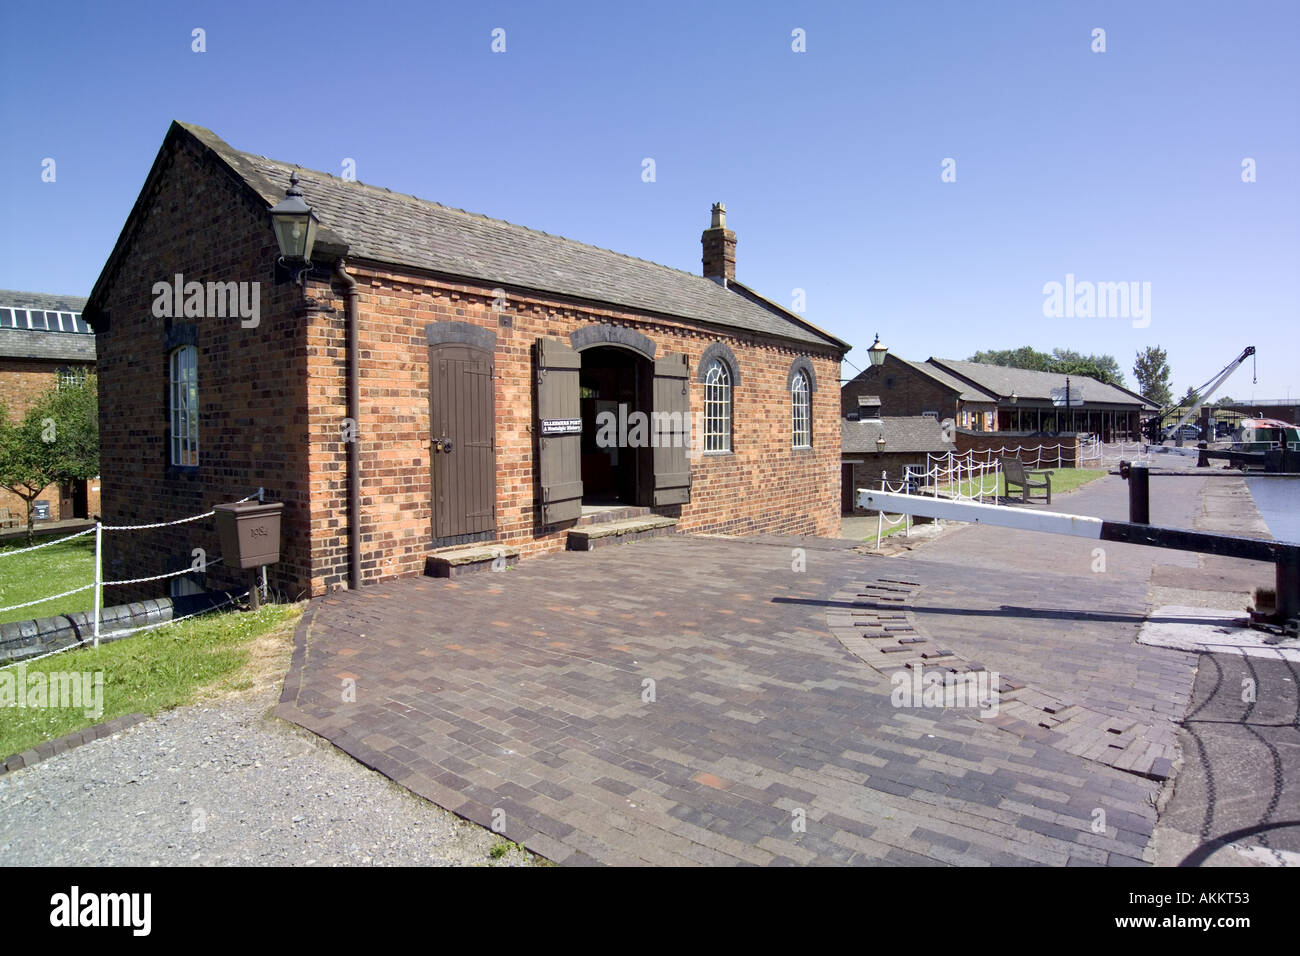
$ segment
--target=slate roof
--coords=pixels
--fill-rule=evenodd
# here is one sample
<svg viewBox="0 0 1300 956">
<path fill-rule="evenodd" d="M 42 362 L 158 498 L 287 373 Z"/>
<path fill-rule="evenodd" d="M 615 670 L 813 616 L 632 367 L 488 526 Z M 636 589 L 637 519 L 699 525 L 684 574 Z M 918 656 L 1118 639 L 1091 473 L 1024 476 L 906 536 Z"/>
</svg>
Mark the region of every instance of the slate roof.
<svg viewBox="0 0 1300 956">
<path fill-rule="evenodd" d="M 95 335 L 19 329 L 0 328 L 0 356 L 9 358 L 38 359 L 84 363 L 92 363 L 96 361 Z"/>
<path fill-rule="evenodd" d="M 980 387 L 1000 397 L 1007 398 L 1014 393 L 1020 399 L 1035 401 L 1051 401 L 1051 388 L 1065 388 L 1067 376 L 1063 373 L 1048 372 L 953 360 L 932 358 L 926 363 L 941 372 L 948 372 L 973 382 Z M 1136 406 L 1143 406 L 1143 401 L 1127 391 L 1085 376 L 1070 375 L 1071 398 L 1080 395 L 1085 403 Z"/>
<path fill-rule="evenodd" d="M 81 313 L 87 301 L 86 297 L 57 295 L 9 290 L 0 290 L 0 307 L 5 307 Z"/>
<path fill-rule="evenodd" d="M 886 441 L 884 454 L 929 452 L 934 453 L 945 452 L 954 449 L 954 443 L 943 441 L 940 423 L 929 416 L 886 416 L 880 420 L 851 421 L 841 419 L 842 441 L 842 454 L 877 453 L 876 440 L 882 433 Z"/>
<path fill-rule="evenodd" d="M 996 394 L 951 374 L 946 370 L 930 363 L 911 362 L 900 358 L 901 361 L 958 393 L 959 400 L 966 403 L 977 402 L 994 403 L 998 400 Z"/>
<path fill-rule="evenodd" d="M 189 124 L 175 123 L 172 130 L 183 129 L 217 155 L 271 206 L 282 200 L 292 171 L 297 171 L 304 198 L 319 215 L 326 240 L 336 238 L 346 244 L 351 257 L 595 301 L 804 342 L 847 350 L 851 346 L 744 287 L 727 288 L 711 279 L 619 253 L 369 185 L 234 149 L 208 130 Z"/>
<path fill-rule="evenodd" d="M 93 363 L 97 360 L 94 334 L 0 327 L 0 357 L 27 359 L 37 359 L 78 363 Z M 13 290 L 0 290 L 0 308 L 29 309 L 33 310 L 81 313 L 87 300 L 83 297 L 28 292 Z"/>
</svg>

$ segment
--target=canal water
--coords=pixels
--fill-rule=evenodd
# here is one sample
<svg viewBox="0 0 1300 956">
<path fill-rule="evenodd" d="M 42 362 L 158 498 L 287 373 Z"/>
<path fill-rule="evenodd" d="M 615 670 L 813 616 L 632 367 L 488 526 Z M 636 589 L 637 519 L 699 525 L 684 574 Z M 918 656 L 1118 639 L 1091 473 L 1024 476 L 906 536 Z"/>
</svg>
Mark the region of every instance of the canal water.
<svg viewBox="0 0 1300 956">
<path fill-rule="evenodd" d="M 1256 506 L 1274 539 L 1300 543 L 1300 478 L 1274 477 L 1253 477 L 1246 480 Z"/>
</svg>

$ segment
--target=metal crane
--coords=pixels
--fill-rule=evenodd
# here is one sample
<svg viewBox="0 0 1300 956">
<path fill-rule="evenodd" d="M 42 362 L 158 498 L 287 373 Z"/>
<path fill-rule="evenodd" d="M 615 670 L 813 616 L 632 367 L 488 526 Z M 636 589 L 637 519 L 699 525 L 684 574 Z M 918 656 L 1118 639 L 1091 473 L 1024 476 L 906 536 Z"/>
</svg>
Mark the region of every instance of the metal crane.
<svg viewBox="0 0 1300 956">
<path fill-rule="evenodd" d="M 1246 359 L 1254 356 L 1256 352 L 1255 346 L 1247 346 L 1239 356 L 1196 392 L 1198 399 L 1171 429 L 1165 431 L 1162 437 L 1166 439 L 1173 435 L 1176 439 L 1177 446 L 1181 447 L 1183 443 L 1181 432 L 1182 427 L 1197 415 L 1202 405 L 1211 398 L 1227 379 Z M 1166 412 L 1162 412 L 1160 416 L 1161 421 L 1165 416 Z"/>
</svg>

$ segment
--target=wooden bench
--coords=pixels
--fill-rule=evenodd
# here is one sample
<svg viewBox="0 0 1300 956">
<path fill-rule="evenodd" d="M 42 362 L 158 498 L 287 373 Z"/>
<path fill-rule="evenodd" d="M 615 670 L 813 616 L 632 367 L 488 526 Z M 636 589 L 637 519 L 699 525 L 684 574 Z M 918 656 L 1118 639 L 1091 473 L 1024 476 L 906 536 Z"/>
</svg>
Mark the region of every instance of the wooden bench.
<svg viewBox="0 0 1300 956">
<path fill-rule="evenodd" d="M 1015 458 L 999 458 L 1000 466 L 1003 473 L 1005 488 L 1009 498 L 1011 494 L 1011 487 L 1014 485 L 1020 488 L 1021 501 L 1026 504 L 1030 503 L 1031 489 L 1044 488 L 1046 493 L 1045 504 L 1051 504 L 1051 477 L 1054 472 L 1049 470 L 1027 470 L 1022 462 Z M 1040 481 L 1033 480 L 1040 475 L 1044 479 Z"/>
<path fill-rule="evenodd" d="M 0 507 L 0 528 L 12 527 L 18 527 L 21 523 L 18 517 L 13 515 L 8 507 Z"/>
</svg>

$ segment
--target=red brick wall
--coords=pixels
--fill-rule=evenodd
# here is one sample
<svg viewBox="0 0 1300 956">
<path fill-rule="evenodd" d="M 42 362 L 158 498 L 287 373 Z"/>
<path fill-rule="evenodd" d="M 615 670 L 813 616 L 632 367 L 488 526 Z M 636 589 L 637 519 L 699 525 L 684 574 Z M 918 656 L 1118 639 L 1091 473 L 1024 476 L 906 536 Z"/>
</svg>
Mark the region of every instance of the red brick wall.
<svg viewBox="0 0 1300 956">
<path fill-rule="evenodd" d="M 20 421 L 44 391 L 58 384 L 58 368 L 83 366 L 93 371 L 93 364 L 65 361 L 26 359 L 0 357 L 0 405 L 4 406 L 11 421 Z M 44 488 L 36 500 L 48 500 L 50 504 L 50 521 L 74 517 L 71 513 L 64 515 L 62 511 L 62 497 L 60 487 L 56 484 Z M 0 489 L 0 508 L 7 508 L 25 527 L 26 517 L 26 504 L 22 498 L 4 489 Z M 99 480 L 90 481 L 89 501 L 89 514 L 94 515 L 99 504 L 99 495 L 93 489 L 99 486 Z"/>
<path fill-rule="evenodd" d="M 274 285 L 275 242 L 263 205 L 189 145 L 181 145 L 142 204 L 143 215 L 109 286 L 106 302 L 107 324 L 97 328 L 102 478 L 102 515 L 108 524 L 163 522 L 208 511 L 216 503 L 240 498 L 264 484 L 269 500 L 284 501 L 281 563 L 268 569 L 272 585 L 295 597 L 307 590 L 309 578 L 307 459 L 302 291 L 294 284 Z M 198 327 L 198 380 L 201 408 L 198 469 L 188 473 L 169 468 L 167 319 L 153 316 L 153 283 L 171 280 L 178 271 L 189 281 L 261 281 L 261 318 L 259 327 L 245 330 L 238 318 L 179 319 Z M 221 553 L 211 518 L 154 531 L 106 533 L 105 575 L 109 578 L 136 577 L 187 568 L 193 548 L 203 548 L 210 559 Z M 106 604 L 168 593 L 168 581 L 107 589 Z M 207 584 L 214 589 L 248 583 L 252 572 L 233 572 L 218 565 L 210 568 Z"/>
<path fill-rule="evenodd" d="M 691 503 L 658 511 L 679 516 L 679 531 L 838 534 L 839 424 L 837 415 L 839 364 L 830 349 L 812 357 L 815 377 L 813 450 L 796 452 L 791 446 L 789 395 L 785 385 L 792 361 L 803 352 L 751 336 L 722 336 L 670 320 L 540 298 L 509 295 L 508 325 L 492 307 L 493 289 L 354 269 L 360 293 L 362 375 L 360 437 L 363 580 L 422 571 L 431 536 L 427 342 L 424 326 L 437 321 L 467 321 L 496 331 L 497 489 L 497 541 L 519 546 L 525 555 L 564 548 L 566 528 L 539 528 L 535 500 L 532 345 L 540 336 L 566 341 L 570 332 L 593 321 L 623 324 L 653 339 L 662 352 L 685 352 L 690 362 L 692 411 L 703 408 L 703 386 L 694 380 L 704 348 L 721 337 L 731 348 L 740 367 L 741 386 L 735 390 L 733 455 L 694 457 Z M 346 580 L 346 446 L 337 438 L 345 400 L 344 366 L 324 360 L 329 353 L 344 354 L 343 298 L 323 283 L 313 283 L 310 294 L 318 303 L 307 330 L 310 357 L 313 592 Z"/>
<path fill-rule="evenodd" d="M 882 366 L 869 366 L 841 389 L 841 415 L 857 411 L 859 395 L 873 395 L 880 397 L 882 417 L 919 416 L 928 411 L 937 411 L 939 420 L 956 417 L 958 406 L 956 393 L 917 371 L 911 366 L 888 354 Z"/>
<path fill-rule="evenodd" d="M 992 457 L 1016 457 L 1031 467 L 1074 467 L 1080 456 L 1079 434 L 1065 434 L 1057 436 L 1045 436 L 1014 432 L 976 433 L 957 428 L 954 437 L 956 444 L 956 454 L 963 455 L 968 451 L 976 451 L 976 462 L 988 461 Z M 1004 452 L 1004 448 L 1014 450 Z"/>
</svg>

